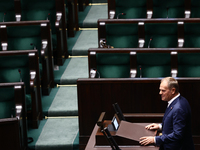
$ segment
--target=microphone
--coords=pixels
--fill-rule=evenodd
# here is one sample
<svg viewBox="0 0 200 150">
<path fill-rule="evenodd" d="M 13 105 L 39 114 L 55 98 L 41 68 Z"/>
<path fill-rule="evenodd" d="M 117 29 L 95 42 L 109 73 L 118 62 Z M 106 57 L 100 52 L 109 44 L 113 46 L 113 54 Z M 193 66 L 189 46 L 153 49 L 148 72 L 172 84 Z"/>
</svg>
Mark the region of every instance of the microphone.
<svg viewBox="0 0 200 150">
<path fill-rule="evenodd" d="M 20 75 L 20 82 L 22 82 L 21 70 L 19 68 L 18 71 Z"/>
<path fill-rule="evenodd" d="M 167 19 L 168 17 L 168 13 L 169 7 L 167 7 Z"/>
<path fill-rule="evenodd" d="M 119 19 L 119 16 L 122 15 L 126 15 L 126 13 L 120 13 L 117 15 L 117 19 Z"/>
<path fill-rule="evenodd" d="M 153 37 L 151 36 L 148 44 L 148 48 L 150 48 L 151 40 L 152 42 Z"/>
<path fill-rule="evenodd" d="M 142 78 L 142 67 L 143 66 L 139 65 L 140 74 L 140 78 Z"/>
<path fill-rule="evenodd" d="M 51 13 L 48 13 L 47 20 L 49 20 L 50 14 Z"/>
<path fill-rule="evenodd" d="M 3 23 L 5 18 L 6 13 L 5 11 L 3 18 L 3 22 L 2 20 Z"/>
<path fill-rule="evenodd" d="M 29 45 L 33 46 L 34 51 L 36 48 L 35 44 L 32 43 Z"/>
</svg>

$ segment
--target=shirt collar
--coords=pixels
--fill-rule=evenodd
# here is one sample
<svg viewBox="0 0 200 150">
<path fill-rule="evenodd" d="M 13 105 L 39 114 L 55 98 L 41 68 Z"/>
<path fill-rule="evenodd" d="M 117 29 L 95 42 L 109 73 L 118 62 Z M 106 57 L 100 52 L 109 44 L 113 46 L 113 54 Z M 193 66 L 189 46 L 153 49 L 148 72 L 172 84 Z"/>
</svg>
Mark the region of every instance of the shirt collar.
<svg viewBox="0 0 200 150">
<path fill-rule="evenodd" d="M 166 107 L 170 107 L 169 106 L 176 98 L 180 96 L 180 92 L 178 95 L 173 98 L 169 101 L 168 102 L 168 106 Z"/>
</svg>

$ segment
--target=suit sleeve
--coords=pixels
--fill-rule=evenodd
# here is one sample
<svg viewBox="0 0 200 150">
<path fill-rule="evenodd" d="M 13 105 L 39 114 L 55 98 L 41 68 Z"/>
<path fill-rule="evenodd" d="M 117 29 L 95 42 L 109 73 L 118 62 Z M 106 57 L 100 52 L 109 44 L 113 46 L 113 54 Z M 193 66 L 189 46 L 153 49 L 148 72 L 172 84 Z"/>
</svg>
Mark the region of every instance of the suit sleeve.
<svg viewBox="0 0 200 150">
<path fill-rule="evenodd" d="M 156 136 L 156 145 L 160 146 L 161 145 L 165 143 L 165 144 L 180 140 L 183 138 L 184 133 L 186 125 L 186 119 L 187 117 L 184 111 L 181 108 L 177 109 L 177 110 L 173 112 L 173 128 L 171 132 L 172 133 L 166 134 L 164 134 L 160 136 Z"/>
</svg>

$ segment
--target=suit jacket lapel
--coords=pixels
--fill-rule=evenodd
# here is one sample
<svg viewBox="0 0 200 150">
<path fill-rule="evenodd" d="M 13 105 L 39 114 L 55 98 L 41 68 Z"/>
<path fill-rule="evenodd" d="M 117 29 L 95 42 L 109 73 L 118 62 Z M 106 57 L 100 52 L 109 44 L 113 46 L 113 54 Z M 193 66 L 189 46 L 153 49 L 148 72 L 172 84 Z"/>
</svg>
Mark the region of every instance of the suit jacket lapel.
<svg viewBox="0 0 200 150">
<path fill-rule="evenodd" d="M 179 97 L 175 99 L 169 106 L 168 108 L 167 106 L 163 119 L 162 123 L 164 126 L 164 121 L 166 117 L 173 108 L 174 106 L 177 102 L 179 98 Z"/>
</svg>

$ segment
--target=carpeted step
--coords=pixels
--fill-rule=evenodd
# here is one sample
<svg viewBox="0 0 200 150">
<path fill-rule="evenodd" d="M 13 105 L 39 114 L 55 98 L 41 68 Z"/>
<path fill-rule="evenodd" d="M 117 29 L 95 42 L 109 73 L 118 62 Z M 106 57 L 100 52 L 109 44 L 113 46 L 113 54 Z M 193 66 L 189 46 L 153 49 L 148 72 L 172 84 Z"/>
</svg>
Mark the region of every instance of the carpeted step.
<svg viewBox="0 0 200 150">
<path fill-rule="evenodd" d="M 89 77 L 88 68 L 88 59 L 87 57 L 84 57 L 80 58 L 72 58 L 69 63 L 60 80 L 60 84 L 63 85 L 71 84 L 75 84 L 77 83 L 77 79 L 80 78 L 87 78 Z"/>
<path fill-rule="evenodd" d="M 99 5 L 87 6 L 85 10 L 83 11 L 85 12 L 79 12 L 79 26 L 82 28 L 96 28 L 98 27 L 97 24 L 98 19 L 107 19 L 108 17 L 108 8 L 107 4 L 103 5 Z"/>
<path fill-rule="evenodd" d="M 73 48 L 72 49 L 72 55 L 75 56 L 87 56 L 88 54 L 88 49 L 91 48 L 98 48 L 98 31 L 96 30 L 88 30 L 86 31 L 81 31 L 81 33 L 78 38 Z"/>
<path fill-rule="evenodd" d="M 52 118 L 45 120 L 41 121 L 41 123 L 39 127 L 39 129 L 29 129 L 28 133 L 28 137 L 33 137 L 34 141 L 33 142 L 29 144 L 29 149 L 42 150 L 78 150 L 79 141 L 78 136 L 78 118 L 76 117 L 72 118 Z"/>
<path fill-rule="evenodd" d="M 66 59 L 66 60 L 63 66 L 59 66 L 59 70 L 54 70 L 54 80 L 56 84 L 63 85 L 72 84 L 76 84 L 78 78 L 87 78 L 89 77 L 88 68 L 88 57 L 86 56 L 87 57 L 82 57 L 72 58 Z"/>
<path fill-rule="evenodd" d="M 53 88 L 49 96 L 44 96 L 42 97 L 43 115 L 46 116 L 78 116 L 78 112 L 77 95 L 77 87 L 75 86 L 61 86 L 63 87 Z"/>
</svg>

